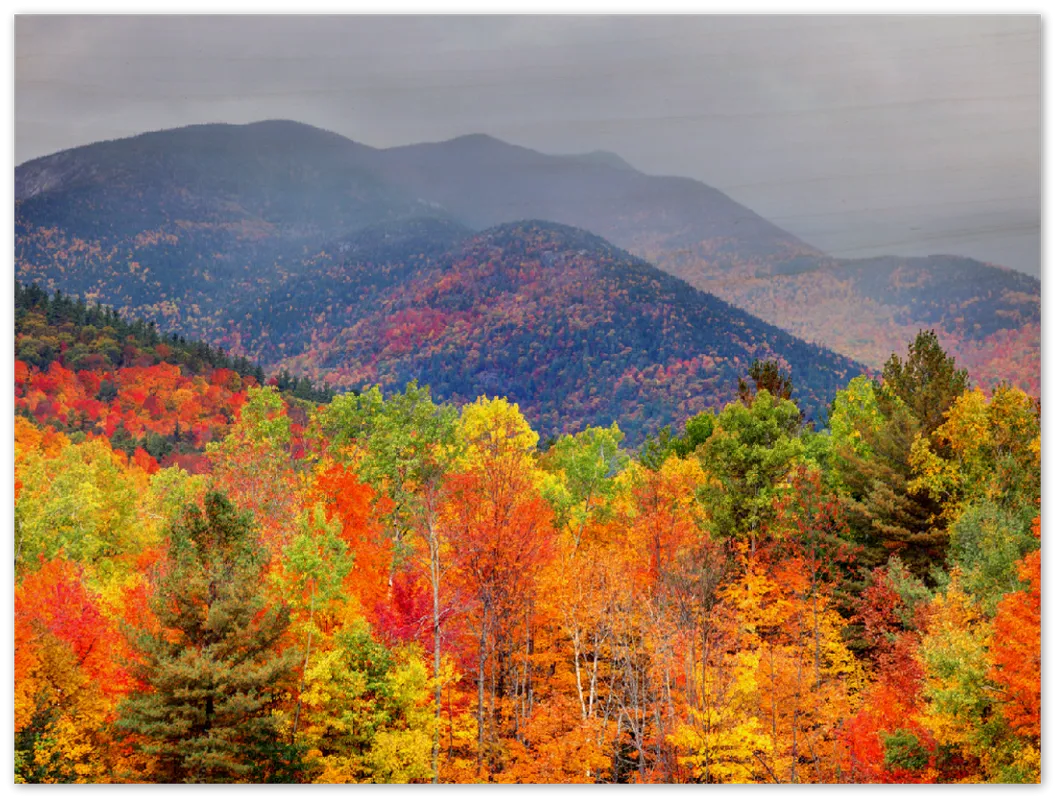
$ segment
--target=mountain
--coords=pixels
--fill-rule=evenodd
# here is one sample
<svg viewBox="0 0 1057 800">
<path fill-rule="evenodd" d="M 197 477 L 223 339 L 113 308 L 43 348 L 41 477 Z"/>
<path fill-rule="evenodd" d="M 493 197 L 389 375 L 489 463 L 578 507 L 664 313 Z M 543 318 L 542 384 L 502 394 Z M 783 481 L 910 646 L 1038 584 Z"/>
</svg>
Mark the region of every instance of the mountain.
<svg viewBox="0 0 1057 800">
<path fill-rule="evenodd" d="M 19 278 L 102 298 L 125 311 L 159 317 L 184 332 L 210 337 L 218 322 L 215 312 L 230 306 L 232 299 L 265 292 L 297 268 L 304 256 L 331 241 L 373 224 L 429 215 L 477 229 L 523 219 L 546 219 L 588 229 L 623 246 L 622 231 L 638 227 L 680 243 L 722 236 L 734 251 L 766 254 L 816 252 L 714 189 L 687 179 L 644 176 L 612 154 L 598 152 L 574 157 L 548 156 L 482 135 L 465 136 L 447 142 L 378 150 L 306 125 L 272 120 L 249 125 L 198 125 L 82 147 L 22 164 L 16 170 L 16 259 Z"/>
<path fill-rule="evenodd" d="M 602 153 L 570 158 L 548 156 L 482 136 L 467 136 L 447 142 L 390 149 L 381 153 L 386 179 L 476 227 L 525 218 L 547 219 L 588 229 L 684 280 L 799 336 L 880 369 L 891 353 L 898 352 L 924 328 L 936 328 L 942 344 L 982 384 L 1010 381 L 1035 394 L 1039 393 L 1041 286 L 1037 278 L 955 255 L 913 259 L 890 257 L 837 261 L 775 226 L 711 187 L 690 179 L 646 176 Z"/>
<path fill-rule="evenodd" d="M 660 267 L 804 339 L 820 343 L 878 370 L 893 352 L 900 352 L 920 329 L 934 329 L 943 348 L 970 372 L 971 379 L 987 387 L 1007 381 L 1036 396 L 1041 390 L 1041 283 L 1032 276 L 963 257 L 938 255 L 921 258 L 884 257 L 850 260 L 806 257 L 764 267 L 757 263 L 732 264 L 709 257 L 701 247 L 646 250 Z"/>
<path fill-rule="evenodd" d="M 296 123 L 268 122 L 249 125 L 200 125 L 92 145 L 29 162 L 16 169 L 16 260 L 18 277 L 105 301 L 127 313 L 155 318 L 177 331 L 213 339 L 219 312 L 228 310 L 233 300 L 267 291 L 314 248 L 346 232 L 388 220 L 421 215 L 424 207 L 375 177 L 362 163 L 375 151 L 331 133 Z"/>
<path fill-rule="evenodd" d="M 552 157 L 484 135 L 378 150 L 306 125 L 275 121 L 246 125 L 202 125 L 91 145 L 29 162 L 16 168 L 16 271 L 20 278 L 106 300 L 125 311 L 157 318 L 170 328 L 214 341 L 231 331 L 231 309 L 248 305 L 248 314 L 296 298 L 295 279 L 332 245 L 371 227 L 426 217 L 475 230 L 524 219 L 544 219 L 589 230 L 674 275 L 792 333 L 877 368 L 922 328 L 936 327 L 942 343 L 981 383 L 1008 380 L 1037 393 L 1040 373 L 1040 283 L 1031 277 L 964 258 L 837 260 L 803 242 L 713 188 L 691 179 L 644 175 L 610 152 Z"/>
<path fill-rule="evenodd" d="M 287 352 L 278 363 L 289 371 L 350 389 L 376 383 L 394 389 L 413 379 L 430 385 L 439 398 L 461 402 L 499 393 L 518 403 L 533 425 L 547 436 L 617 421 L 632 442 L 709 407 L 717 408 L 737 397 L 737 382 L 756 358 L 777 360 L 790 371 L 800 405 L 810 417 L 820 418 L 836 390 L 862 371 L 854 362 L 802 341 L 682 282 L 584 230 L 538 221 L 500 225 L 459 241 L 448 251 L 429 259 L 413 252 L 409 262 L 376 260 L 370 266 L 333 259 L 340 248 L 330 247 L 294 283 L 312 287 L 291 304 L 311 326 L 290 325 L 282 312 L 271 323 L 261 314 L 240 327 L 242 348 L 257 358 Z M 361 276 L 386 276 L 365 290 Z M 370 298 L 364 306 L 355 305 L 360 294 Z"/>
<path fill-rule="evenodd" d="M 704 240 L 722 240 L 725 250 L 768 258 L 789 258 L 803 254 L 822 254 L 710 186 L 687 178 L 648 176 L 633 169 L 624 162 L 599 153 L 571 157 L 546 155 L 483 135 L 469 135 L 445 142 L 392 148 L 378 152 L 377 173 L 388 182 L 446 212 L 469 226 L 479 228 L 522 219 L 546 219 L 589 230 L 625 248 L 645 233 L 672 246 L 694 244 Z"/>
</svg>

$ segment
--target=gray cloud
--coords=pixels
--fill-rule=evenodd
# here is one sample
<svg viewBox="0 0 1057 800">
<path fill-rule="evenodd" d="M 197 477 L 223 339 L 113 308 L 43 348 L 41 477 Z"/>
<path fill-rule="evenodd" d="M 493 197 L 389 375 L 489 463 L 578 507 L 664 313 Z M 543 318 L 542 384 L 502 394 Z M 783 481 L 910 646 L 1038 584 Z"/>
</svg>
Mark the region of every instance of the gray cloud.
<svg viewBox="0 0 1057 800">
<path fill-rule="evenodd" d="M 612 150 L 644 172 L 690 176 L 711 184 L 802 238 L 837 255 L 957 253 L 1039 274 L 1041 201 L 1041 20 L 1037 17 L 470 17 L 22 17 L 16 19 L 16 162 L 101 139 L 199 122 L 290 118 L 318 125 L 374 146 L 389 146 L 483 132 L 548 153 Z"/>
</svg>

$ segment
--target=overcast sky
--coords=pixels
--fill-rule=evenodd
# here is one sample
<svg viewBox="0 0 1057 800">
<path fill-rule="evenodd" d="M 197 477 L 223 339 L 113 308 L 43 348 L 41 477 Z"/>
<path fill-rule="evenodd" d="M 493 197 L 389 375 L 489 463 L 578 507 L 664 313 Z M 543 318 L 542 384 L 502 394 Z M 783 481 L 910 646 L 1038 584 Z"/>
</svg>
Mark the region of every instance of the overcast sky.
<svg viewBox="0 0 1057 800">
<path fill-rule="evenodd" d="M 440 140 L 477 131 L 552 154 L 610 149 L 644 172 L 689 176 L 713 185 L 803 239 L 836 255 L 955 253 L 1039 274 L 1041 195 L 1041 20 L 1032 17 L 31 17 L 16 18 L 16 163 L 81 144 L 191 123 L 286 118 L 312 123 L 376 147 Z"/>
</svg>

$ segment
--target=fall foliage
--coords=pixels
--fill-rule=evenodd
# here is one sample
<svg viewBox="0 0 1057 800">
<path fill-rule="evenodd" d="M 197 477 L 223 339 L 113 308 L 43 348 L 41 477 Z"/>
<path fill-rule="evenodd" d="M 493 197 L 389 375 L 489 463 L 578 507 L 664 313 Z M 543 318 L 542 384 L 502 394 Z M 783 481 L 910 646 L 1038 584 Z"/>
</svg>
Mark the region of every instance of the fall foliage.
<svg viewBox="0 0 1057 800">
<path fill-rule="evenodd" d="M 47 364 L 18 361 L 15 391 L 15 769 L 18 782 L 291 782 L 698 783 L 1033 782 L 1040 780 L 1040 432 L 1038 404 L 1020 390 L 1005 385 L 988 396 L 966 384 L 933 337 L 924 334 L 877 379 L 855 378 L 837 396 L 826 430 L 806 423 L 782 368 L 759 365 L 719 412 L 694 413 L 632 453 L 620 425 L 590 426 L 543 444 L 520 405 L 496 395 L 449 405 L 416 383 L 305 401 L 285 386 L 212 363 L 181 361 L 153 346 L 152 363 L 92 361 L 88 350 L 75 370 L 60 348 Z"/>
</svg>

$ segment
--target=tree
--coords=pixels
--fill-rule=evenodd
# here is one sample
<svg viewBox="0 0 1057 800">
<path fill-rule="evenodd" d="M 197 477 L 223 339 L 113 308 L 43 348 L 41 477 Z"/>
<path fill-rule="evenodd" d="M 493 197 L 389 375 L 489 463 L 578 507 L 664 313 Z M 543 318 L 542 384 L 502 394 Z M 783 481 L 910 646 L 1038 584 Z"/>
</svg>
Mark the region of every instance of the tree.
<svg viewBox="0 0 1057 800">
<path fill-rule="evenodd" d="M 987 647 L 988 629 L 979 608 L 962 589 L 956 571 L 946 591 L 935 596 L 929 608 L 928 625 L 918 653 L 925 672 L 923 691 L 925 706 L 923 720 L 939 745 L 949 748 L 969 762 L 975 761 L 982 753 L 981 732 L 990 711 L 990 702 L 984 687 L 987 668 Z"/>
<path fill-rule="evenodd" d="M 1041 729 L 1041 552 L 1035 549 L 1019 563 L 1019 577 L 1029 584 L 1028 590 L 1008 593 L 998 605 L 998 612 L 994 621 L 994 639 L 990 654 L 992 664 L 987 676 L 993 685 L 993 692 L 1002 714 L 1013 733 L 1027 741 L 1021 749 L 1025 757 L 1016 760 L 1029 766 L 1018 779 L 1038 780 L 1040 735 Z M 1035 528 L 1037 534 L 1040 520 L 1036 517 Z"/>
<path fill-rule="evenodd" d="M 40 563 L 39 568 L 26 576 L 15 589 L 15 733 L 16 783 L 82 783 L 102 781 L 112 776 L 114 767 L 109 726 L 112 721 L 116 697 L 127 688 L 127 675 L 120 665 L 123 656 L 118 628 L 103 613 L 100 597 L 86 588 L 81 566 L 61 558 Z"/>
<path fill-rule="evenodd" d="M 490 750 L 487 765 L 490 774 L 494 768 L 498 737 L 496 707 L 516 732 L 532 712 L 533 610 L 537 575 L 552 553 L 552 513 L 539 492 L 542 476 L 534 461 L 538 438 L 515 405 L 501 399 L 481 399 L 464 407 L 458 423 L 458 436 L 465 445 L 445 513 L 465 591 L 472 599 L 477 632 L 478 730 L 479 764 L 484 765 L 486 739 Z M 490 667 L 489 711 L 486 730 L 485 707 L 486 667 Z"/>
<path fill-rule="evenodd" d="M 605 519 L 615 493 L 616 475 L 625 468 L 629 460 L 619 447 L 624 436 L 615 423 L 609 428 L 590 427 L 574 436 L 562 436 L 548 452 L 544 464 L 555 476 L 544 492 L 554 508 L 558 527 L 567 526 L 572 536 L 574 550 L 578 548 L 586 526 L 594 519 Z"/>
<path fill-rule="evenodd" d="M 940 520 L 940 506 L 929 494 L 915 484 L 909 457 L 914 443 L 921 431 L 921 424 L 899 397 L 877 384 L 868 389 L 849 385 L 846 399 L 838 396 L 832 420 L 833 432 L 832 462 L 854 539 L 863 546 L 863 562 L 870 567 L 881 566 L 891 554 L 896 554 L 921 577 L 927 576 L 932 565 L 941 561 L 947 542 L 946 531 Z"/>
<path fill-rule="evenodd" d="M 267 545 L 277 552 L 294 533 L 298 504 L 297 483 L 293 460 L 290 455 L 291 424 L 283 399 L 274 387 L 251 388 L 239 414 L 239 419 L 222 441 L 208 444 L 207 451 L 217 483 L 238 507 L 249 511 Z"/>
<path fill-rule="evenodd" d="M 947 355 L 939 343 L 935 331 L 920 331 L 915 340 L 909 347 L 905 363 L 894 353 L 886 363 L 881 377 L 886 391 L 880 398 L 883 413 L 891 398 L 898 398 L 919 423 L 921 430 L 927 437 L 942 424 L 945 414 L 954 402 L 968 387 L 967 371 L 956 369 L 954 358 Z"/>
<path fill-rule="evenodd" d="M 688 419 L 685 425 L 683 436 L 675 443 L 675 453 L 684 458 L 694 453 L 700 445 L 704 444 L 712 434 L 716 424 L 716 415 L 710 411 L 704 411 Z"/>
<path fill-rule="evenodd" d="M 943 423 L 928 436 L 922 436 L 914 443 L 910 456 L 915 476 L 913 487 L 927 491 L 942 503 L 945 517 L 954 520 L 967 504 L 986 500 L 1008 509 L 1034 506 L 1040 495 L 1041 469 L 1040 410 L 1035 400 L 1014 387 L 998 386 L 989 401 L 979 389 L 964 392 L 951 406 Z"/>
<path fill-rule="evenodd" d="M 784 372 L 776 362 L 768 360 L 764 361 L 754 360 L 750 368 L 749 375 L 754 384 L 754 389 L 750 388 L 744 378 L 739 378 L 738 385 L 739 398 L 744 405 L 750 406 L 755 395 L 762 390 L 766 390 L 774 397 L 788 400 L 792 398 L 793 387 L 792 382 L 788 374 Z"/>
<path fill-rule="evenodd" d="M 675 453 L 679 442 L 679 437 L 673 435 L 671 425 L 666 425 L 658 431 L 656 435 L 648 435 L 639 449 L 638 458 L 639 463 L 648 469 L 657 470 L 669 456 Z"/>
<path fill-rule="evenodd" d="M 131 671 L 144 687 L 130 695 L 120 708 L 119 724 L 131 734 L 135 747 L 154 760 L 150 779 L 166 782 L 261 782 L 287 778 L 292 755 L 280 740 L 272 712 L 291 678 L 297 650 L 280 653 L 277 646 L 289 623 L 288 606 L 263 595 L 265 555 L 256 539 L 248 514 L 238 512 L 222 494 L 214 491 L 206 495 L 203 508 L 189 505 L 171 530 L 167 563 L 157 576 L 151 606 L 161 627 L 131 633 L 130 644 L 137 656 Z"/>
<path fill-rule="evenodd" d="M 800 425 L 800 411 L 792 401 L 772 396 L 765 388 L 755 395 L 749 407 L 739 403 L 728 404 L 718 416 L 714 431 L 698 452 L 703 467 L 718 480 L 703 485 L 701 499 L 711 513 L 713 533 L 721 538 L 749 539 L 754 542 L 773 515 L 773 503 L 793 466 L 802 455 L 803 446 L 798 436 Z"/>
<path fill-rule="evenodd" d="M 829 424 L 833 454 L 833 462 L 837 476 L 848 469 L 848 464 L 842 460 L 850 456 L 867 457 L 872 455 L 868 434 L 875 433 L 885 422 L 878 404 L 874 381 L 865 376 L 858 376 L 850 381 L 847 387 L 837 392 L 830 409 Z"/>
<path fill-rule="evenodd" d="M 640 449 L 639 460 L 642 465 L 652 470 L 658 470 L 667 458 L 673 454 L 681 458 L 685 458 L 691 455 L 712 435 L 716 422 L 716 415 L 711 411 L 705 411 L 687 419 L 682 436 L 673 436 L 671 426 L 666 426 L 659 431 L 656 436 L 649 436 Z"/>
<path fill-rule="evenodd" d="M 327 520 L 323 504 L 317 503 L 312 510 L 302 514 L 299 534 L 295 536 L 285 550 L 280 572 L 272 576 L 280 587 L 284 598 L 289 598 L 292 614 L 291 630 L 304 639 L 304 657 L 293 718 L 291 739 L 296 743 L 303 702 L 305 679 L 313 654 L 313 641 L 323 639 L 323 627 L 331 628 L 337 611 L 344 603 L 343 583 L 353 564 L 347 544 L 340 536 L 341 524 L 336 520 Z"/>
<path fill-rule="evenodd" d="M 922 583 L 912 576 L 897 558 L 893 557 L 886 566 L 874 569 L 859 597 L 854 621 L 860 624 L 868 658 L 875 668 L 874 679 L 862 694 L 862 706 L 855 715 L 845 720 L 841 737 L 847 757 L 841 768 L 852 782 L 883 783 L 920 781 L 923 768 L 920 757 L 922 749 L 927 750 L 930 764 L 935 746 L 933 739 L 920 720 L 924 671 L 918 657 L 920 642 L 919 621 L 922 609 L 929 605 L 931 596 Z"/>
<path fill-rule="evenodd" d="M 386 401 L 377 386 L 360 395 L 347 395 L 333 401 L 323 416 L 323 427 L 332 432 L 334 444 L 340 446 L 355 442 L 361 445 L 365 452 L 359 464 L 360 476 L 380 493 L 386 493 L 393 504 L 386 517 L 398 556 L 407 556 L 411 550 L 405 539 L 408 532 L 417 532 L 426 546 L 430 585 L 432 592 L 432 616 L 436 722 L 432 753 L 433 783 L 439 782 L 439 730 L 441 710 L 442 609 L 441 598 L 444 565 L 442 557 L 448 545 L 438 516 L 447 490 L 446 478 L 451 461 L 456 458 L 455 411 L 451 406 L 434 404 L 429 389 L 410 382 L 403 393 L 395 393 Z"/>
<path fill-rule="evenodd" d="M 365 623 L 354 621 L 338 630 L 329 645 L 305 672 L 304 709 L 304 737 L 308 746 L 308 759 L 318 771 L 314 781 L 324 783 L 402 783 L 428 781 L 432 774 L 431 760 L 433 717 L 430 707 L 430 682 L 427 669 L 416 648 L 389 649 L 372 639 Z"/>
<path fill-rule="evenodd" d="M 916 441 L 927 439 L 942 425 L 945 416 L 967 387 L 966 372 L 955 368 L 954 361 L 940 347 L 934 331 L 921 332 L 909 347 L 905 362 L 894 353 L 884 367 L 883 379 L 868 389 L 861 380 L 853 381 L 846 391 L 837 395 L 832 422 L 834 434 L 833 457 L 853 533 L 864 546 L 863 559 L 868 566 L 879 566 L 894 552 L 920 577 L 928 577 L 932 566 L 942 561 L 947 544 L 946 526 L 939 501 L 916 479 L 911 456 Z"/>
<path fill-rule="evenodd" d="M 66 557 L 85 565 L 93 579 L 104 582 L 123 573 L 129 566 L 123 560 L 154 543 L 158 531 L 137 514 L 137 500 L 147 490 L 147 476 L 138 469 L 127 469 L 125 457 L 114 453 L 106 441 L 98 439 L 72 445 L 64 436 L 47 446 L 32 444 L 28 436 L 15 451 L 20 485 L 15 507 L 15 549 L 16 569 L 19 576 L 37 567 L 40 558 L 51 559 L 63 552 Z M 16 430 L 28 435 L 27 426 L 19 425 Z"/>
<path fill-rule="evenodd" d="M 962 574 L 962 587 L 978 601 L 988 617 L 993 617 L 1003 596 L 1022 587 L 1017 573 L 1021 558 L 1040 545 L 1032 532 L 1032 523 L 1038 510 L 1038 505 L 1025 506 L 1012 512 L 987 500 L 966 509 L 951 525 L 948 564 L 951 570 L 958 569 Z"/>
</svg>

